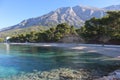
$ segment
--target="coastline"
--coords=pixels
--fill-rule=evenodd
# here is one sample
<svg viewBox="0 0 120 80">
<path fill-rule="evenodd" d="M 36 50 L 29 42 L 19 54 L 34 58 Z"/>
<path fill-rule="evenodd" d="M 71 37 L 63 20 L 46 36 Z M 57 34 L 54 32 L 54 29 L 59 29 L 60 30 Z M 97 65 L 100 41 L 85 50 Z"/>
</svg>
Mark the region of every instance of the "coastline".
<svg viewBox="0 0 120 80">
<path fill-rule="evenodd" d="M 71 43 L 8 43 L 6 44 L 15 45 L 24 45 L 33 46 L 48 47 L 60 47 L 76 50 L 82 50 L 86 52 L 94 52 L 108 56 L 115 58 L 120 59 L 120 45 L 105 45 L 103 46 L 99 44 L 85 44 Z"/>
<path fill-rule="evenodd" d="M 78 50 L 79 51 L 80 50 L 80 51 L 84 51 L 84 52 L 94 52 L 99 54 L 102 54 L 106 56 L 108 56 L 111 57 L 111 60 L 120 60 L 120 45 L 104 45 L 104 46 L 98 44 L 77 44 L 77 43 L 4 43 L 5 45 L 26 45 L 26 46 L 39 46 L 39 47 L 61 47 L 61 48 L 71 49 L 71 50 Z M 119 69 L 109 73 L 107 76 L 106 75 L 105 76 L 99 76 L 96 78 L 95 79 L 93 78 L 92 80 L 108 80 L 111 79 L 112 80 L 112 79 L 120 79 L 120 70 Z M 78 75 L 78 73 L 81 73 L 79 75 L 81 75 L 84 74 L 81 71 L 79 72 L 76 70 L 78 72 L 77 74 L 76 73 L 75 74 L 72 71 L 75 71 L 73 69 L 64 69 L 64 71 L 62 71 L 64 74 L 62 75 L 65 79 L 62 80 L 66 80 L 66 78 L 69 78 L 70 76 L 71 80 L 77 79 L 76 78 L 82 79 L 75 75 Z M 57 76 L 57 77 L 54 78 L 57 78 L 59 80 L 58 78 L 61 78 L 61 76 L 58 76 L 59 75 L 61 74 L 61 69 L 57 69 L 58 72 L 57 73 L 55 73 L 56 71 L 54 72 L 54 70 L 51 71 L 49 71 L 45 73 L 46 76 L 43 76 L 41 74 L 43 74 L 44 72 L 40 72 L 41 74 L 38 75 L 39 72 L 37 74 L 30 73 L 30 74 L 33 74 L 31 77 L 34 77 L 34 76 L 42 76 L 42 77 L 46 77 L 47 76 L 48 77 L 48 74 L 53 75 L 53 76 Z M 26 78 L 29 78 L 29 76 L 28 76 L 29 74 L 24 74 L 25 75 L 17 76 L 17 78 L 22 79 L 23 78 L 23 76 Z M 66 70 L 70 71 L 70 74 L 66 73 Z M 11 80 L 14 80 L 14 78 L 16 78 L 16 77 L 13 77 Z M 90 75 L 90 77 L 89 78 L 93 76 Z M 48 73 L 47 75 L 46 73 Z M 56 74 L 54 75 L 54 73 Z M 48 78 L 45 78 L 48 79 Z M 88 75 L 86 74 L 86 75 Z M 51 78 L 51 76 L 50 77 Z M 71 77 L 71 76 L 73 76 Z M 84 71 L 84 70 L 83 70 Z M 91 74 L 91 73 L 90 73 Z M 84 76 L 83 76 L 84 77 Z M 53 79 L 53 78 L 52 79 Z M 7 80 L 7 79 L 6 80 Z"/>
</svg>

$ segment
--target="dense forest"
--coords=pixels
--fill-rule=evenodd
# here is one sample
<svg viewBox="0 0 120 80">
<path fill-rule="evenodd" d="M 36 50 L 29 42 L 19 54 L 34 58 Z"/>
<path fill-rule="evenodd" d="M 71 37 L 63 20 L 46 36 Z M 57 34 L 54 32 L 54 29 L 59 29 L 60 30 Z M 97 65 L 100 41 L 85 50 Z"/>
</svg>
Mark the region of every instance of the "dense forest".
<svg viewBox="0 0 120 80">
<path fill-rule="evenodd" d="M 85 22 L 85 26 L 80 28 L 80 29 L 77 30 L 77 33 L 84 38 L 84 40 L 88 43 L 100 43 L 115 44 L 120 44 L 120 11 L 113 11 L 111 12 L 107 12 L 107 15 L 104 17 L 99 19 L 93 18 Z"/>
<path fill-rule="evenodd" d="M 67 35 L 76 35 L 81 38 L 86 42 L 84 43 L 97 43 L 114 44 L 120 44 L 120 11 L 110 11 L 112 12 L 107 12 L 107 15 L 103 17 L 98 19 L 99 18 L 93 18 L 89 20 L 86 21 L 84 26 L 79 29 L 75 29 L 74 26 L 71 26 L 65 23 L 59 24 L 57 26 L 49 28 L 50 29 L 39 31 L 32 31 L 28 33 L 24 33 L 26 32 L 20 34 L 14 35 L 11 36 L 10 41 L 11 42 L 59 42 L 61 38 L 65 37 Z"/>
<path fill-rule="evenodd" d="M 69 26 L 68 24 L 64 23 L 60 24 L 58 24 L 57 27 L 53 27 L 47 30 L 38 32 L 34 31 L 31 32 L 26 34 L 20 34 L 16 36 L 14 36 L 9 40 L 12 42 L 56 42 L 60 40 L 60 39 L 66 35 L 71 34 L 77 34 L 73 26 Z"/>
</svg>

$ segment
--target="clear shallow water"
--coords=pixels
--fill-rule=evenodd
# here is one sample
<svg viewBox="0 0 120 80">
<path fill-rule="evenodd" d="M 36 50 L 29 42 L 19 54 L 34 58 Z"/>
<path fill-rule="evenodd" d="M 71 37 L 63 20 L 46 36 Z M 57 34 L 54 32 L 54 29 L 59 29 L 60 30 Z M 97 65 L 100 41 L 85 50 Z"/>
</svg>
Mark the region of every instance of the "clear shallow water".
<svg viewBox="0 0 120 80">
<path fill-rule="evenodd" d="M 34 70 L 41 71 L 45 71 L 58 68 L 64 67 L 68 68 L 72 68 L 76 69 L 83 68 L 91 70 L 93 70 L 93 69 L 101 73 L 104 72 L 110 71 L 110 70 L 115 68 L 120 67 L 112 64 L 118 64 L 120 61 L 115 61 L 111 60 L 111 58 L 100 54 L 94 53 L 85 53 L 84 51 L 70 50 L 62 48 L 50 47 L 44 47 L 26 46 L 14 45 L 4 44 L 0 44 L 0 78 L 4 77 L 13 76 L 11 75 L 16 75 L 22 72 L 33 72 Z"/>
</svg>

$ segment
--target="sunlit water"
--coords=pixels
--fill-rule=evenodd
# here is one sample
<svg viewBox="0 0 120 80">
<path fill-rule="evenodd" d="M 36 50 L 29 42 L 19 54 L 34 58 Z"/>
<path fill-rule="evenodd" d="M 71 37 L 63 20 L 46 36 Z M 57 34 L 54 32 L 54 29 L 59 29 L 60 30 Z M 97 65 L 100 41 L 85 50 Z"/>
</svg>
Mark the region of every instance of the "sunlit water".
<svg viewBox="0 0 120 80">
<path fill-rule="evenodd" d="M 51 47 L 44 47 L 26 46 L 14 45 L 4 44 L 0 44 L 0 78 L 5 77 L 6 77 L 19 74 L 22 72 L 27 72 L 27 73 L 35 71 L 33 70 L 42 71 L 47 71 L 53 69 L 62 68 L 66 67 L 67 68 L 71 68 L 78 69 L 83 68 L 91 70 L 95 70 L 99 72 L 99 73 L 106 72 L 112 69 L 116 68 L 113 64 L 113 63 L 118 65 L 119 61 L 115 61 L 109 60 L 112 58 L 96 53 L 85 53 L 84 51 L 72 50 L 67 49 L 63 48 Z"/>
</svg>

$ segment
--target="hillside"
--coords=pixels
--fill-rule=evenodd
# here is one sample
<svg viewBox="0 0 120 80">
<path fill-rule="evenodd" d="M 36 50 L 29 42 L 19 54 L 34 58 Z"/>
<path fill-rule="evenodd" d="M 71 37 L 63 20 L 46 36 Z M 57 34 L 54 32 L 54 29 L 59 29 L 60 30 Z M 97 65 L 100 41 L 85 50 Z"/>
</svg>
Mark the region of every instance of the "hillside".
<svg viewBox="0 0 120 80">
<path fill-rule="evenodd" d="M 103 8 L 106 10 L 111 10 L 109 11 L 113 10 L 111 11 L 116 10 L 120 10 L 120 5 L 113 5 Z"/>
<path fill-rule="evenodd" d="M 58 24 L 63 23 L 65 22 L 71 24 L 69 25 L 73 25 L 77 28 L 81 28 L 79 27 L 85 24 L 83 23 L 87 20 L 88 20 L 93 17 L 99 18 L 104 16 L 105 14 L 105 13 L 104 9 L 94 8 L 96 7 L 82 6 L 76 6 L 72 7 L 65 7 L 59 8 L 54 11 L 49 12 L 49 13 L 39 17 L 33 18 L 28 19 L 24 20 L 21 22 L 13 26 L 8 27 L 0 30 L 3 31 L 14 29 L 23 28 L 34 26 L 53 26 Z"/>
<path fill-rule="evenodd" d="M 24 34 L 25 33 L 26 34 L 32 32 L 32 31 L 37 32 L 41 32 L 47 29 L 48 29 L 48 27 L 38 26 L 31 26 L 33 27 L 22 28 L 14 29 L 1 32 L 0 33 L 0 38 L 5 38 L 7 36 L 13 36 L 23 33 Z"/>
<path fill-rule="evenodd" d="M 28 19 L 24 20 L 21 22 L 13 26 L 7 27 L 3 29 L 0 30 L 0 37 L 6 36 L 6 34 L 11 34 L 13 35 L 17 33 L 15 32 L 19 33 L 24 32 L 24 28 L 26 31 L 27 32 L 32 31 L 27 28 L 32 27 L 31 29 L 33 29 L 33 26 L 43 26 L 47 26 L 47 28 L 54 26 L 56 26 L 58 24 L 63 23 L 67 23 L 76 27 L 77 28 L 79 28 L 84 25 L 85 21 L 91 19 L 93 17 L 99 18 L 103 17 L 106 13 L 106 11 L 113 10 L 120 10 L 120 5 L 114 5 L 103 8 L 102 9 L 94 7 L 84 6 L 82 6 L 78 5 L 80 6 L 69 7 L 65 7 L 59 8 L 54 11 L 49 12 L 49 13 L 39 17 L 33 18 Z M 35 30 L 36 27 L 34 27 Z"/>
</svg>

